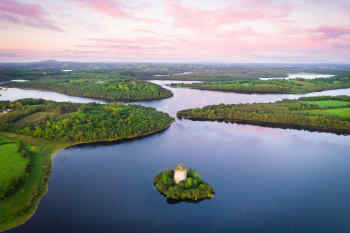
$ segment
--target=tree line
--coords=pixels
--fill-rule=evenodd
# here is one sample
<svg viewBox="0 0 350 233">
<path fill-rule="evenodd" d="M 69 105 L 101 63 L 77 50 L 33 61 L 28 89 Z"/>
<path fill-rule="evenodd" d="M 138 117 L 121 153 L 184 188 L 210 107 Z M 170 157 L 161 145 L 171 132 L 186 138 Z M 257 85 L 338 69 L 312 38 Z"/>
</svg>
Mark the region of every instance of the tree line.
<svg viewBox="0 0 350 233">
<path fill-rule="evenodd" d="M 167 98 L 173 96 L 172 92 L 158 85 L 149 82 L 133 80 L 124 80 L 108 78 L 100 78 L 96 77 L 84 78 L 85 76 L 70 79 L 62 77 L 61 78 L 55 77 L 48 77 L 26 82 L 12 82 L 6 85 L 10 87 L 27 88 L 48 90 L 74 96 L 95 98 L 113 101 L 122 101 L 127 102 L 160 99 Z"/>
<path fill-rule="evenodd" d="M 233 81 L 211 82 L 194 83 L 190 84 L 179 83 L 170 85 L 171 87 L 190 88 L 204 90 L 210 90 L 231 92 L 244 93 L 252 93 L 269 94 L 267 93 L 276 94 L 298 94 L 328 90 L 346 88 L 350 88 L 350 76 L 344 77 L 338 76 L 340 77 L 328 78 L 319 78 L 310 80 L 308 79 L 297 79 L 285 80 L 281 79 L 269 80 L 239 80 Z"/>
<path fill-rule="evenodd" d="M 343 96 L 333 97 L 326 97 L 306 97 L 295 100 L 285 100 L 272 103 L 235 104 L 227 105 L 223 104 L 207 106 L 202 108 L 197 108 L 180 111 L 177 113 L 177 117 L 182 118 L 196 120 L 203 120 L 222 121 L 251 124 L 284 128 L 289 128 L 304 129 L 337 133 L 342 134 L 350 134 L 350 97 Z M 349 109 L 349 116 L 339 116 L 336 111 L 328 112 L 330 110 L 345 109 Z M 328 101 L 326 106 L 321 107 L 317 101 Z M 344 105 L 333 104 L 332 101 L 344 101 Z"/>
<path fill-rule="evenodd" d="M 68 103 L 59 103 L 51 101 L 28 99 L 24 99 L 13 102 L 8 102 L 4 101 L 0 102 L 0 109 L 10 108 L 12 111 L 5 114 L 0 114 L 0 131 L 4 131 L 51 140 L 57 140 L 69 142 L 80 142 L 103 141 L 125 139 L 146 135 L 166 128 L 174 121 L 167 113 L 159 112 L 156 109 L 137 105 L 126 105 L 122 103 L 113 103 L 104 105 L 95 103 L 84 104 Z"/>
</svg>

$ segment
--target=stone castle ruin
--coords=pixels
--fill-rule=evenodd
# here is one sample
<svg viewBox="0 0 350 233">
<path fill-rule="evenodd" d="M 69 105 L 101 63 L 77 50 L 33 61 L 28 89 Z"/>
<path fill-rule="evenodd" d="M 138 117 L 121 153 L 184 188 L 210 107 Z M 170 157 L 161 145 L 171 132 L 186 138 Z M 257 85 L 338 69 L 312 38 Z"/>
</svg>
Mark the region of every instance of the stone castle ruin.
<svg viewBox="0 0 350 233">
<path fill-rule="evenodd" d="M 177 184 L 183 181 L 186 181 L 187 177 L 187 169 L 185 165 L 186 164 L 179 164 L 176 168 L 174 172 L 174 180 L 176 184 Z"/>
</svg>

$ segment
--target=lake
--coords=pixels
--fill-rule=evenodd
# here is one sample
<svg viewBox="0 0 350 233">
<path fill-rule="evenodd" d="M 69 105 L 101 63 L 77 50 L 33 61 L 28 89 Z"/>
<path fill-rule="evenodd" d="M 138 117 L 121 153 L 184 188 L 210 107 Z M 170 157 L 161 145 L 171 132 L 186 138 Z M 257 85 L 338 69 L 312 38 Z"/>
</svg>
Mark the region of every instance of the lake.
<svg viewBox="0 0 350 233">
<path fill-rule="evenodd" d="M 53 162 L 53 173 L 50 179 L 48 194 L 43 198 L 35 215 L 25 224 L 8 232 L 18 233 L 107 232 L 123 232 L 166 233 L 193 232 L 282 233 L 290 232 L 307 233 L 350 233 L 350 202 L 346 201 L 350 194 L 350 137 L 324 133 L 212 122 L 196 122 L 178 119 L 169 129 L 159 134 L 118 144 L 96 144 L 72 147 L 58 152 Z M 183 109 L 223 103 L 231 104 L 236 103 L 271 102 L 285 98 L 296 98 L 300 96 L 329 95 L 350 95 L 350 89 L 329 91 L 304 95 L 252 95 L 176 88 L 169 88 L 174 92 L 174 97 L 162 100 L 139 103 L 146 106 L 151 106 L 175 116 L 176 112 Z M 216 194 L 214 198 L 197 203 L 185 203 L 171 204 L 153 188 L 153 177 L 166 167 L 173 168 L 181 162 L 197 170 L 207 182 L 214 187 Z M 6 93 L 12 93 L 13 99 L 20 96 L 48 98 L 60 101 L 89 102 L 89 99 L 73 97 L 47 92 L 9 89 Z M 3 100 L 7 98 L 5 92 L 1 92 Z M 153 81 L 162 85 L 170 82 Z"/>
</svg>

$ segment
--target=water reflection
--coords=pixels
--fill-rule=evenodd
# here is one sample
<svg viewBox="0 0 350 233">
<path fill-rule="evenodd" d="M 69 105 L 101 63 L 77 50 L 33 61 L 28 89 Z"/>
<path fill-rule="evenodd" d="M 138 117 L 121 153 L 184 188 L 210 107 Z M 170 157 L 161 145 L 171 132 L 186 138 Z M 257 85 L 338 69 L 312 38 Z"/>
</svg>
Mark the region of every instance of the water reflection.
<svg viewBox="0 0 350 233">
<path fill-rule="evenodd" d="M 64 232 L 121 232 L 125 233 L 132 232 L 148 233 L 197 232 L 209 233 L 218 232 L 243 232 L 256 233 L 267 232 L 272 233 L 289 232 L 350 233 L 350 224 L 348 220 L 350 213 L 350 205 L 347 200 L 350 195 L 349 179 L 350 175 L 350 137 L 326 133 L 310 132 L 306 131 L 214 122 L 197 122 L 178 119 L 169 129 L 160 134 L 119 144 L 98 144 L 78 146 L 61 151 L 55 157 L 48 195 L 42 200 L 37 212 L 28 223 L 9 232 L 59 233 Z M 215 198 L 194 204 L 183 202 L 175 204 L 168 203 L 153 186 L 153 177 L 167 167 L 172 168 L 182 161 L 199 172 L 202 176 L 216 191 Z M 271 102 L 285 98 L 296 98 L 300 96 L 350 94 L 350 89 L 330 91 L 305 95 L 252 95 L 172 88 L 175 97 L 157 101 L 140 103 L 167 112 L 174 116 L 181 109 L 199 107 L 210 104 L 231 103 Z M 170 82 L 154 81 L 163 85 Z"/>
<path fill-rule="evenodd" d="M 95 102 L 102 103 L 106 103 L 103 101 L 94 99 L 70 96 L 50 91 L 32 90 L 27 90 L 16 88 L 7 88 L 5 89 L 0 90 L 0 101 L 14 101 L 25 98 L 38 98 L 59 102 L 64 102 L 85 103 Z"/>
<path fill-rule="evenodd" d="M 171 90 L 174 94 L 174 97 L 153 102 L 137 102 L 140 104 L 147 106 L 155 107 L 159 110 L 167 112 L 173 116 L 176 116 L 176 112 L 185 109 L 191 108 L 202 107 L 207 105 L 211 105 L 225 103 L 223 104 L 256 103 L 264 103 L 273 102 L 284 99 L 294 99 L 302 97 L 325 95 L 333 96 L 338 95 L 350 95 L 350 89 L 342 89 L 325 91 L 321 92 L 317 92 L 306 94 L 244 94 L 224 92 L 202 90 L 198 90 L 186 88 L 173 88 L 165 85 L 169 84 L 181 82 L 186 83 L 192 83 L 192 81 L 151 81 Z"/>
</svg>

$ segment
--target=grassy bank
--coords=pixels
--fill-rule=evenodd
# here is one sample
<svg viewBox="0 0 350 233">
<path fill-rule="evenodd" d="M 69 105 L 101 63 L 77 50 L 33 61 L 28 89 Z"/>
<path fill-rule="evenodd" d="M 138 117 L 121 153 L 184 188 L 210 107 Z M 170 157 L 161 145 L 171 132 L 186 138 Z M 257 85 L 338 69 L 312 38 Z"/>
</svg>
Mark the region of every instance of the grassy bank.
<svg viewBox="0 0 350 233">
<path fill-rule="evenodd" d="M 28 152 L 27 157 L 31 164 L 31 168 L 28 174 L 17 188 L 10 196 L 5 199 L 0 201 L 0 232 L 10 229 L 24 223 L 26 221 L 33 215 L 40 200 L 45 194 L 47 191 L 48 178 L 51 171 L 51 154 L 55 151 L 68 146 L 67 144 L 58 142 L 54 143 L 43 140 L 4 132 L 0 132 L 0 136 L 14 141 L 19 139 L 23 140 Z M 7 154 L 7 156 L 15 157 L 17 154 Z M 9 162 L 3 165 L 9 165 L 10 161 L 6 161 Z M 17 174 L 13 172 L 9 172 L 9 174 Z"/>
<path fill-rule="evenodd" d="M 7 138 L 0 138 L 0 200 L 4 199 L 9 196 L 12 191 L 16 190 L 16 188 L 23 179 L 25 179 L 26 172 L 30 167 L 30 160 L 28 157 L 21 153 L 20 148 L 20 142 L 14 141 Z"/>
</svg>

